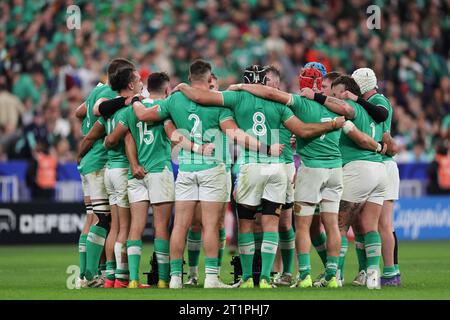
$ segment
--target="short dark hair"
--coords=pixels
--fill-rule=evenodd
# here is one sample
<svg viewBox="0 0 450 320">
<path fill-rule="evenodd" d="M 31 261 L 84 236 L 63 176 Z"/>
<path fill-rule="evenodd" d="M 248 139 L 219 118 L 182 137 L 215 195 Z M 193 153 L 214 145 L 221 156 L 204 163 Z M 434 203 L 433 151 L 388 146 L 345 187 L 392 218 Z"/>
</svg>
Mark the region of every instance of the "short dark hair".
<svg viewBox="0 0 450 320">
<path fill-rule="evenodd" d="M 120 68 L 131 68 L 135 69 L 135 65 L 130 61 L 126 59 L 122 58 L 114 58 L 110 63 L 108 67 L 107 74 L 108 72 L 108 77 L 112 77 Z"/>
<path fill-rule="evenodd" d="M 203 60 L 200 59 L 195 61 L 190 65 L 190 76 L 192 81 L 195 81 L 208 80 L 204 78 L 208 72 L 211 72 L 211 64 Z"/>
<path fill-rule="evenodd" d="M 361 96 L 361 92 L 359 87 L 355 80 L 351 77 L 347 75 L 342 75 L 333 81 L 331 87 L 333 87 L 337 85 L 342 84 L 345 86 L 345 89 L 358 96 Z"/>
<path fill-rule="evenodd" d="M 147 87 L 149 92 L 161 92 L 165 90 L 164 85 L 169 82 L 170 82 L 170 79 L 167 73 L 163 72 L 153 72 L 155 73 L 151 73 L 147 80 Z"/>
<path fill-rule="evenodd" d="M 133 81 L 135 76 L 134 75 L 135 69 L 130 67 L 123 67 L 119 69 L 116 72 L 110 76 L 109 80 L 112 90 L 117 91 L 119 91 L 127 88 L 129 84 L 129 83 Z"/>
<path fill-rule="evenodd" d="M 327 73 L 323 78 L 323 80 L 327 79 L 331 81 L 332 82 L 341 76 L 342 74 L 336 71 L 334 71 Z"/>
<path fill-rule="evenodd" d="M 218 80 L 217 76 L 213 73 L 211 73 L 211 77 L 216 80 Z"/>
<path fill-rule="evenodd" d="M 272 73 L 276 75 L 277 77 L 281 79 L 281 73 L 279 69 L 272 65 L 267 65 L 269 66 L 265 66 L 266 72 L 267 73 L 271 72 Z"/>
</svg>

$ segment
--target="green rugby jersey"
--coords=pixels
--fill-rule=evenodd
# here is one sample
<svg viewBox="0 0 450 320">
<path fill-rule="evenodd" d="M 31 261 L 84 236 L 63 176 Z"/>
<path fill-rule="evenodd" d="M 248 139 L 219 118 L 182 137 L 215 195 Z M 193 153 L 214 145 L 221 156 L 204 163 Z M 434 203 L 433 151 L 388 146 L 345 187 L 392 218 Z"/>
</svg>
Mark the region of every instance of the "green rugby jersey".
<svg viewBox="0 0 450 320">
<path fill-rule="evenodd" d="M 212 106 L 208 107 L 204 107 L 190 100 L 181 93 L 177 92 L 166 99 L 159 102 L 158 112 L 161 119 L 172 118 L 178 130 L 192 141 L 200 145 L 208 143 L 214 143 L 216 147 L 213 155 L 209 156 L 201 155 L 187 150 L 181 149 L 179 156 L 179 167 L 180 171 L 187 171 L 191 172 L 204 170 L 216 167 L 224 162 L 223 148 L 224 138 L 220 126 L 222 122 L 233 119 L 233 113 L 227 108 Z"/>
<path fill-rule="evenodd" d="M 128 168 L 129 164 L 128 159 L 126 155 L 125 150 L 124 140 L 122 138 L 118 143 L 118 144 L 111 148 L 107 150 L 108 160 L 105 166 L 109 169 L 120 168 Z M 123 122 L 123 119 L 128 109 L 132 109 L 132 107 L 127 107 L 121 109 L 117 111 L 110 117 L 106 121 L 102 116 L 97 120 L 101 125 L 105 127 L 107 135 L 112 133 L 119 122 Z"/>
<path fill-rule="evenodd" d="M 290 141 L 292 134 L 283 124 L 280 128 L 280 143 L 284 144 L 285 146 L 282 153 L 282 156 L 287 164 L 293 162 L 294 160 L 294 152 L 292 147 Z"/>
<path fill-rule="evenodd" d="M 107 151 L 103 145 L 103 138 L 97 140 L 87 154 L 82 159 L 78 167 L 79 174 L 85 175 L 99 170 L 103 168 L 108 160 Z M 85 121 L 83 121 L 82 132 L 83 135 L 87 135 L 90 130 L 99 117 L 95 116 L 93 112 L 93 108 L 97 100 L 101 98 L 111 99 L 117 96 L 117 93 L 111 89 L 109 85 L 99 83 L 93 90 L 88 97 L 86 101 L 87 114 L 86 115 Z"/>
<path fill-rule="evenodd" d="M 171 157 L 171 143 L 165 131 L 163 122 L 147 122 L 139 121 L 134 112 L 132 107 L 126 108 L 126 112 L 120 122 L 130 130 L 136 145 L 137 151 L 137 158 L 140 165 L 149 173 L 158 173 L 163 171 L 167 166 L 172 172 Z M 150 108 L 160 103 L 163 100 L 156 100 L 146 99 L 141 102 L 146 108 Z M 133 178 L 130 170 L 129 175 L 129 179 Z"/>
<path fill-rule="evenodd" d="M 342 158 L 339 143 L 341 136 L 342 129 L 335 130 L 314 138 L 303 138 L 297 137 L 297 153 L 306 167 L 315 168 L 337 168 L 342 167 Z M 306 123 L 315 123 L 332 121 L 335 118 L 340 116 L 331 111 L 321 104 L 298 95 L 293 95 L 293 103 L 291 107 L 297 117 Z"/>
<path fill-rule="evenodd" d="M 284 105 L 257 97 L 245 91 L 222 91 L 224 105 L 229 107 L 233 110 L 238 127 L 250 135 L 256 138 L 260 141 L 269 145 L 276 143 L 281 143 L 280 128 L 286 121 L 294 115 L 292 111 Z M 279 157 L 269 156 L 249 150 L 241 151 L 239 162 L 244 163 L 286 163 L 282 153 Z"/>
<path fill-rule="evenodd" d="M 382 129 L 382 135 L 386 132 L 390 132 L 391 125 L 393 114 L 393 109 L 389 101 L 384 95 L 377 93 L 370 97 L 368 101 L 372 103 L 372 104 L 379 105 L 385 107 L 388 111 L 388 117 L 385 121 L 381 123 Z M 384 161 L 394 161 L 393 157 L 389 155 L 385 154 L 386 155 L 382 155 L 383 162 Z"/>
<path fill-rule="evenodd" d="M 376 162 L 383 162 L 382 158 L 380 154 L 370 150 L 360 148 L 357 144 L 346 135 L 342 133 L 340 141 L 340 148 L 342 156 L 343 164 L 344 165 L 352 161 L 360 160 Z M 380 141 L 382 136 L 382 130 L 381 125 L 377 125 L 375 121 L 371 118 L 362 106 L 351 100 L 346 100 L 346 102 L 352 106 L 355 111 L 355 115 L 352 121 L 357 128 L 371 137 L 376 141 Z"/>
</svg>

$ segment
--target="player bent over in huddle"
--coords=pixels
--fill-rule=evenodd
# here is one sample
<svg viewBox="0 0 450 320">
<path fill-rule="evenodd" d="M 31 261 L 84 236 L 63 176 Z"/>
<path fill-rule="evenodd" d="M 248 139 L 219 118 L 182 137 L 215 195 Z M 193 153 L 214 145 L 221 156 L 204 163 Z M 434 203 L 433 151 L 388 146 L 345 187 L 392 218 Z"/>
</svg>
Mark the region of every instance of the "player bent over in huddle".
<svg viewBox="0 0 450 320">
<path fill-rule="evenodd" d="M 257 150 L 262 147 L 257 141 L 237 128 L 229 109 L 215 107 L 205 108 L 189 100 L 181 93 L 175 93 L 168 98 L 159 102 L 159 105 L 147 110 L 140 102 L 134 102 L 133 107 L 138 118 L 142 121 L 159 121 L 171 117 L 178 129 L 196 143 L 194 149 L 199 149 L 199 144 L 212 143 L 216 144 L 216 155 L 212 156 L 204 155 L 200 157 L 189 151 L 182 149 L 179 157 L 180 165 L 175 189 L 175 219 L 170 242 L 170 257 L 171 273 L 170 288 L 182 288 L 181 276 L 182 272 L 182 260 L 187 232 L 191 224 L 196 204 L 200 201 L 202 212 L 202 222 L 204 241 L 206 278 L 204 284 L 204 288 L 230 288 L 218 279 L 218 260 L 219 236 L 218 227 L 224 204 L 227 200 L 225 167 L 222 156 L 217 154 L 222 149 L 217 147 L 224 141 L 220 129 L 225 132 L 232 139 L 236 139 L 238 143 Z M 199 60 L 191 64 L 189 77 L 193 86 L 208 91 L 211 74 L 211 67 L 209 63 Z"/>
<path fill-rule="evenodd" d="M 88 148 L 84 150 L 80 150 L 78 157 L 79 163 L 78 169 L 81 175 L 85 176 L 87 183 L 94 213 L 98 217 L 98 222 L 94 225 L 90 227 L 86 242 L 86 270 L 85 277 L 88 282 L 85 286 L 98 287 L 103 285 L 103 278 L 97 277 L 98 271 L 98 266 L 105 243 L 111 220 L 110 209 L 108 198 L 104 182 L 104 169 L 107 159 L 107 153 L 100 138 L 91 142 L 92 148 Z M 79 106 L 86 109 L 86 120 L 85 125 L 82 129 L 84 135 L 87 135 L 97 121 L 100 114 L 98 110 L 99 105 L 102 101 L 113 98 L 118 94 L 110 88 L 109 81 L 108 84 L 100 84 L 91 92 L 84 105 Z M 129 61 L 125 59 L 114 59 L 110 64 L 108 68 L 108 80 L 122 67 L 129 67 L 134 68 L 134 65 Z"/>
<path fill-rule="evenodd" d="M 399 199 L 399 187 L 400 181 L 398 168 L 396 163 L 392 156 L 396 153 L 396 146 L 390 134 L 390 130 L 393 113 L 393 109 L 389 101 L 384 95 L 377 93 L 377 79 L 373 70 L 366 68 L 362 68 L 354 71 L 352 76 L 359 86 L 364 99 L 374 104 L 383 106 L 388 110 L 389 114 L 388 118 L 382 123 L 383 140 L 393 145 L 393 149 L 391 153 L 382 156 L 388 175 L 386 194 L 384 200 L 378 227 L 380 233 L 382 244 L 382 253 L 384 265 L 381 281 L 381 285 L 392 286 L 399 286 L 401 282 L 397 259 L 397 240 L 393 226 L 393 209 L 394 201 Z"/>
<path fill-rule="evenodd" d="M 255 215 L 258 206 L 262 205 L 263 242 L 261 247 L 262 265 L 260 288 L 271 288 L 270 276 L 278 244 L 278 219 L 282 206 L 286 198 L 286 186 L 287 180 L 283 157 L 265 155 L 246 150 L 242 158 L 243 163 L 240 168 L 236 196 L 239 218 L 239 247 L 243 272 L 243 276 L 237 286 L 245 288 L 253 288 L 252 268 L 255 246 L 253 232 Z M 279 128 L 283 125 L 297 136 L 308 137 L 317 136 L 342 127 L 344 121 L 343 117 L 320 124 L 306 124 L 295 117 L 290 109 L 280 104 L 262 99 L 246 92 L 225 91 L 221 93 L 198 89 L 182 84 L 177 87 L 190 98 L 195 101 L 207 105 L 211 104 L 228 106 L 233 110 L 239 127 L 243 130 L 263 141 L 271 141 L 273 133 L 275 138 Z M 245 70 L 244 78 L 249 82 L 265 83 L 265 70 L 257 65 Z"/>
</svg>

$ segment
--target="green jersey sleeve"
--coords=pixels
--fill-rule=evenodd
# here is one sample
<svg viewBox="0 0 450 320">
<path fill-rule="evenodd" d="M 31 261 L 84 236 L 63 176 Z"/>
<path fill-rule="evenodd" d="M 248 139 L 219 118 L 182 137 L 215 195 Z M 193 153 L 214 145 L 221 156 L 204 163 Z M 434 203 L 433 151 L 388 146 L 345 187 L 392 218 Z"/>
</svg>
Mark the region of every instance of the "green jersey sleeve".
<svg viewBox="0 0 450 320">
<path fill-rule="evenodd" d="M 308 107 L 307 98 L 294 94 L 296 95 L 292 95 L 293 97 L 293 103 L 290 107 L 295 113 L 295 114 L 299 115 L 303 113 L 307 112 Z"/>
<path fill-rule="evenodd" d="M 283 123 L 290 119 L 290 118 L 294 116 L 294 114 L 292 110 L 291 109 L 280 104 L 277 104 L 277 108 L 281 109 L 280 110 L 281 119 Z"/>
<path fill-rule="evenodd" d="M 173 95 L 168 98 L 159 102 L 159 105 L 157 110 L 161 120 L 164 120 L 170 117 L 170 109 L 169 111 L 170 106 L 173 102 L 173 97 L 174 97 Z"/>
<path fill-rule="evenodd" d="M 221 123 L 223 122 L 231 119 L 232 120 L 234 119 L 233 114 L 233 113 L 230 109 L 224 108 L 220 108 L 219 115 L 219 123 Z"/>
<path fill-rule="evenodd" d="M 121 109 L 117 111 L 117 115 L 115 116 L 116 120 L 116 123 L 120 123 L 124 126 L 128 128 L 128 114 L 131 109 L 132 112 L 132 108 L 131 106 L 127 106 L 127 107 Z"/>
<path fill-rule="evenodd" d="M 240 92 L 232 91 L 223 91 L 222 94 L 223 98 L 223 102 L 224 106 L 232 107 L 236 105 L 240 102 L 241 98 L 241 94 Z"/>
</svg>

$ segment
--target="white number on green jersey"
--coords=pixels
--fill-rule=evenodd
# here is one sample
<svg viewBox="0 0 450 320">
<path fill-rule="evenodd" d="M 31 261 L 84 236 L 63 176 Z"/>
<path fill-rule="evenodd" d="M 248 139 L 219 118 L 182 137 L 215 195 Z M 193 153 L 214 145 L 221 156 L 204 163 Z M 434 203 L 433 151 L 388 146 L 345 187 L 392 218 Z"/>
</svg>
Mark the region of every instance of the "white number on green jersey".
<svg viewBox="0 0 450 320">
<path fill-rule="evenodd" d="M 193 128 L 192 129 L 190 135 L 191 137 L 200 138 L 201 138 L 201 132 L 199 132 L 199 127 L 201 123 L 201 121 L 197 114 L 190 114 L 188 118 L 188 120 L 194 120 Z"/>
<path fill-rule="evenodd" d="M 375 137 L 376 131 L 376 126 L 374 122 L 372 122 L 370 123 L 371 131 L 371 136 L 374 140 Z"/>
<path fill-rule="evenodd" d="M 321 118 L 321 121 L 322 123 L 332 121 L 332 118 L 328 117 L 324 118 Z M 320 140 L 324 140 L 326 136 L 326 134 L 322 134 L 320 137 Z"/>
<path fill-rule="evenodd" d="M 107 125 L 106 127 L 106 131 L 108 134 L 112 133 L 113 129 L 114 131 L 115 125 L 115 120 L 110 118 L 108 118 L 106 125 Z"/>
<path fill-rule="evenodd" d="M 139 122 L 135 125 L 139 128 L 140 144 L 141 146 L 143 142 L 148 145 L 152 143 L 154 140 L 154 136 L 153 132 L 149 129 L 148 128 L 148 124 L 145 122 L 141 122 L 143 121 Z"/>
<path fill-rule="evenodd" d="M 252 129 L 254 134 L 257 136 L 262 136 L 266 135 L 267 131 L 267 128 L 265 124 L 265 115 L 261 112 L 255 112 L 253 116 L 253 125 Z"/>
</svg>

